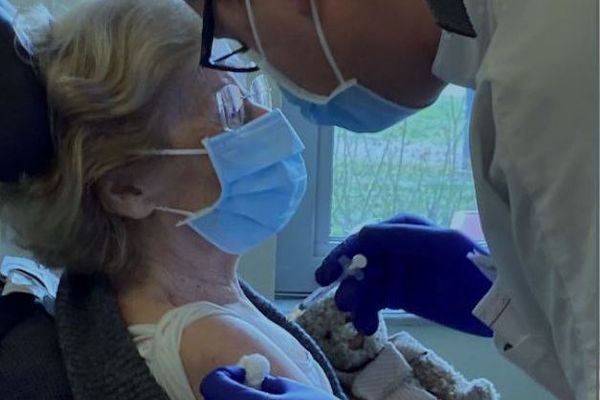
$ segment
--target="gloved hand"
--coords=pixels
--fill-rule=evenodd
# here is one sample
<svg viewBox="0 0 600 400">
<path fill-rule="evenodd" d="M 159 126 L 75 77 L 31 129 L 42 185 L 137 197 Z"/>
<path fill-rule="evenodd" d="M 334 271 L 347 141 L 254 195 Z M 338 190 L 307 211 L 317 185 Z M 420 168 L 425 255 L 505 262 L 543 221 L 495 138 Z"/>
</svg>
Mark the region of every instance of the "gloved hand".
<svg viewBox="0 0 600 400">
<path fill-rule="evenodd" d="M 383 308 L 401 309 L 452 328 L 482 336 L 492 336 L 492 331 L 472 315 L 472 310 L 492 285 L 490 281 L 467 257 L 467 253 L 475 251 L 482 254 L 488 253 L 460 232 L 439 227 L 420 217 L 401 214 L 385 222 L 364 227 L 356 234 L 350 236 L 327 256 L 316 272 L 316 281 L 323 286 L 329 285 L 341 276 L 343 268 L 339 261 L 344 256 L 350 258 L 357 254 L 365 255 L 368 263 L 363 272 L 363 280 L 358 280 L 352 276 L 345 278 L 336 293 L 336 304 L 340 310 L 350 312 L 355 326 L 361 332 L 368 335 L 374 333 L 378 326 L 377 313 Z"/>
<path fill-rule="evenodd" d="M 266 377 L 263 383 L 260 391 L 244 385 L 245 379 L 245 370 L 236 366 L 229 366 L 231 367 L 220 368 L 212 372 L 206 376 L 201 385 L 201 392 L 206 400 L 316 400 L 337 400 L 337 398 L 320 390 L 306 386 L 288 379 L 272 377 Z"/>
</svg>

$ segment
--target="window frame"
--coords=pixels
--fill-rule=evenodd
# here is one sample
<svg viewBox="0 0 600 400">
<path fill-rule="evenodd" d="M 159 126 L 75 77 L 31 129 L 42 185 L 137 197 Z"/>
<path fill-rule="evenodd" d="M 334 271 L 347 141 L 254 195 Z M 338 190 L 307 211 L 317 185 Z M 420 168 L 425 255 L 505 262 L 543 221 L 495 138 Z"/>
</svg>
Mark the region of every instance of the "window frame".
<svg viewBox="0 0 600 400">
<path fill-rule="evenodd" d="M 298 108 L 282 98 L 282 110 L 305 144 L 304 156 L 308 177 L 308 184 L 305 196 L 296 214 L 285 228 L 279 234 L 277 240 L 276 265 L 276 280 L 275 287 L 277 296 L 301 296 L 312 292 L 317 286 L 314 280 L 314 272 L 321 262 L 324 256 L 337 244 L 329 241 L 329 222 L 331 218 L 331 203 L 334 127 L 318 126 L 308 121 L 300 112 Z"/>
</svg>

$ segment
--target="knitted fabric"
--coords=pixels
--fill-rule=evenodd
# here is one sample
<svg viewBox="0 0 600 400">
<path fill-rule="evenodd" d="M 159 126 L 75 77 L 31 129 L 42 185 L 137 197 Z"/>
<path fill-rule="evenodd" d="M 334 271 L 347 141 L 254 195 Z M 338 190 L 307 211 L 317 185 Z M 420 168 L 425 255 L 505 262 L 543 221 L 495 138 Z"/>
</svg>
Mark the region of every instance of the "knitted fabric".
<svg viewBox="0 0 600 400">
<path fill-rule="evenodd" d="M 21 293 L 14 293 L 0 297 L 0 396 L 1 400 L 44 400 L 67 399 L 72 398 L 66 375 L 61 358 L 56 331 L 53 319 L 45 310 L 43 306 L 37 302 L 33 296 Z"/>
<path fill-rule="evenodd" d="M 425 390 L 413 375 L 413 370 L 402 354 L 398 351 L 392 343 L 388 343 L 375 359 L 359 372 L 356 376 L 352 385 L 352 393 L 361 399 L 370 400 L 436 400 L 435 396 Z"/>
</svg>

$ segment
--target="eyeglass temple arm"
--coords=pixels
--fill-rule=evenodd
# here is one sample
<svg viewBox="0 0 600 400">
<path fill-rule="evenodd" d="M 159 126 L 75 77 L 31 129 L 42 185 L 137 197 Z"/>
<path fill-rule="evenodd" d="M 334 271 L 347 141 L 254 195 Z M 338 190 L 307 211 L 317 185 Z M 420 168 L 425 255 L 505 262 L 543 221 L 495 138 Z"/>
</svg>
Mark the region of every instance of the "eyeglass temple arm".
<svg viewBox="0 0 600 400">
<path fill-rule="evenodd" d="M 202 31 L 201 54 L 201 65 L 210 64 L 210 58 L 213 42 L 215 25 L 213 9 L 213 4 L 212 0 L 205 0 L 203 13 L 202 17 L 203 21 Z"/>
<path fill-rule="evenodd" d="M 202 43 L 200 65 L 214 69 L 223 71 L 245 73 L 259 71 L 259 66 L 241 68 L 216 65 L 210 59 L 213 45 L 215 24 L 213 2 L 212 0 L 206 0 L 204 5 L 203 16 L 203 25 L 202 32 L 203 38 Z M 227 59 L 237 54 L 247 52 L 249 49 L 245 43 L 242 43 L 242 47 L 235 51 L 214 61 L 219 62 Z"/>
</svg>

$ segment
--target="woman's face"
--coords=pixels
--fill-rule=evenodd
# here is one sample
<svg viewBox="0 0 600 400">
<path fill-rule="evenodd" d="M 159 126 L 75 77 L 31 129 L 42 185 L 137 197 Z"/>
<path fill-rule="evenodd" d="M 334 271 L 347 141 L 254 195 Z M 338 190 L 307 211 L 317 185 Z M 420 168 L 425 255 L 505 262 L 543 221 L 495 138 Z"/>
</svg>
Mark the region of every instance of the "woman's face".
<svg viewBox="0 0 600 400">
<path fill-rule="evenodd" d="M 124 216 L 141 219 L 150 215 L 156 207 L 166 207 L 193 212 L 211 206 L 218 200 L 221 190 L 219 180 L 207 155 L 157 155 L 130 166 L 127 175 L 132 177 L 134 191 L 141 194 L 136 201 L 135 207 L 140 207 L 142 211 Z M 184 117 L 174 123 L 175 128 L 164 134 L 169 149 L 203 149 L 202 139 L 223 133 L 226 129 L 222 124 L 217 107 L 216 96 L 217 92 L 227 85 L 239 85 L 231 74 L 200 68 L 187 87 L 190 91 L 190 101 L 184 100 L 185 105 Z M 266 110 L 245 99 L 244 104 L 245 117 L 244 124 L 266 113 Z"/>
<path fill-rule="evenodd" d="M 214 204 L 220 196 L 221 189 L 219 181 L 208 156 L 162 156 L 159 161 L 162 172 L 160 177 L 162 187 L 166 189 L 163 193 L 165 206 L 191 211 L 195 211 Z M 181 122 L 178 129 L 170 133 L 169 138 L 173 149 L 194 149 L 203 148 L 202 139 L 223 133 L 226 129 L 223 125 L 217 106 L 216 94 L 227 85 L 240 86 L 231 74 L 207 69 L 199 69 L 196 79 L 190 86 L 192 93 L 192 110 L 188 113 L 190 117 Z M 266 113 L 266 110 L 245 99 L 243 109 L 246 123 Z"/>
</svg>

